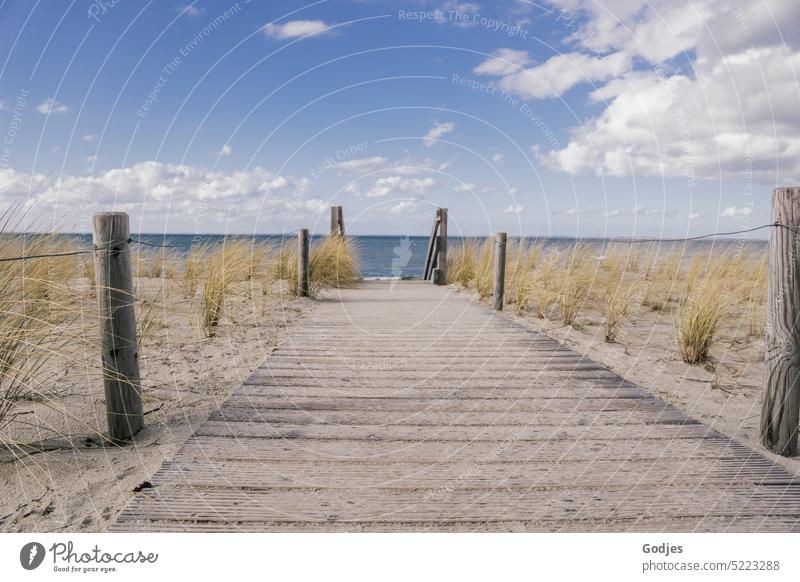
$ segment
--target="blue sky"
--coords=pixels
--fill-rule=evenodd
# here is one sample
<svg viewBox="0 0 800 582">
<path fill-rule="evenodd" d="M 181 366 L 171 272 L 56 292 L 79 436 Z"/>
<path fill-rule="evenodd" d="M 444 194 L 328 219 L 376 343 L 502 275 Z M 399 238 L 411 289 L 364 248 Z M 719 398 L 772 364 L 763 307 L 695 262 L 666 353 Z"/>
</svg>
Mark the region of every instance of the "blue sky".
<svg viewBox="0 0 800 582">
<path fill-rule="evenodd" d="M 0 1 L 0 195 L 6 208 L 25 196 L 34 221 L 55 222 L 66 230 L 87 230 L 90 214 L 116 208 L 131 213 L 136 231 L 185 233 L 282 232 L 305 226 L 324 233 L 331 204 L 343 204 L 349 232 L 357 234 L 426 234 L 437 206 L 449 207 L 452 234 L 481 235 L 504 229 L 513 235 L 616 236 L 675 236 L 747 228 L 768 222 L 771 188 L 796 184 L 800 174 L 798 6 L 789 1 L 738 4 L 719 0 L 637 2 L 570 0 L 555 2 L 354 1 L 278 2 L 82 0 Z"/>
</svg>

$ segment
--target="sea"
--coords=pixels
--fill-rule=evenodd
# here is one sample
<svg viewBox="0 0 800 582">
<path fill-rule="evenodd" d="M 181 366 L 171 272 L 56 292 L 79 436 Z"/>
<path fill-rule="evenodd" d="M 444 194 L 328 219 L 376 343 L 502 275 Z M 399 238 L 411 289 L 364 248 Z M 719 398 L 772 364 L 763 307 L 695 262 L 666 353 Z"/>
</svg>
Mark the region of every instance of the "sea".
<svg viewBox="0 0 800 582">
<path fill-rule="evenodd" d="M 354 241 L 358 253 L 362 276 L 367 279 L 413 279 L 422 277 L 429 236 L 383 236 L 379 235 L 349 236 Z M 547 247 L 568 247 L 579 242 L 596 249 L 598 258 L 602 257 L 609 245 L 629 244 L 648 245 L 650 249 L 660 253 L 666 253 L 680 247 L 688 257 L 700 252 L 709 252 L 731 248 L 745 248 L 754 253 L 765 252 L 767 241 L 747 239 L 711 239 L 684 242 L 664 241 L 643 241 L 633 242 L 628 239 L 576 238 L 560 237 L 543 239 L 532 237 L 524 239 L 531 243 L 542 239 Z M 153 245 L 167 245 L 170 251 L 180 255 L 186 254 L 194 245 L 211 244 L 221 244 L 226 240 L 251 240 L 255 242 L 267 242 L 279 245 L 297 244 L 295 235 L 233 235 L 139 234 L 132 238 Z M 465 240 L 460 238 L 448 238 L 448 247 L 452 248 Z M 77 235 L 85 245 L 91 244 L 91 235 Z M 312 244 L 321 237 L 312 235 Z M 473 237 L 481 243 L 485 238 Z M 148 249 L 147 245 L 139 245 L 140 249 Z"/>
</svg>

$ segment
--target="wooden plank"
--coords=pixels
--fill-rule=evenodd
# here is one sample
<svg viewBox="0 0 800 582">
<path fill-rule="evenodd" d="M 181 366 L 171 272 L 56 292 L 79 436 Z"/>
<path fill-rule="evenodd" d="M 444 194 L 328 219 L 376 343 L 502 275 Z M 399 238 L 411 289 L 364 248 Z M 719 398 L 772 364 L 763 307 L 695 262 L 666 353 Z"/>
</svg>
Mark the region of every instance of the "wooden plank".
<svg viewBox="0 0 800 582">
<path fill-rule="evenodd" d="M 578 412 L 573 411 L 543 412 L 524 411 L 520 412 L 490 412 L 486 411 L 470 412 L 451 411 L 441 412 L 415 411 L 402 414 L 397 411 L 363 410 L 344 411 L 338 410 L 271 410 L 245 405 L 228 406 L 211 414 L 210 420 L 214 421 L 268 423 L 274 426 L 318 424 L 334 425 L 385 426 L 446 426 L 451 427 L 484 426 L 555 426 L 586 425 L 597 426 L 692 422 L 686 414 L 676 409 L 667 407 L 659 411 L 651 410 L 592 411 Z"/>
<path fill-rule="evenodd" d="M 366 489 L 354 490 L 347 494 L 331 489 L 308 490 L 278 489 L 255 491 L 183 488 L 158 489 L 147 495 L 137 496 L 127 513 L 128 518 L 197 520 L 222 523 L 229 521 L 328 522 L 414 521 L 431 523 L 452 522 L 495 522 L 529 520 L 547 520 L 567 522 L 582 514 L 589 514 L 596 518 L 676 517 L 727 517 L 784 515 L 800 519 L 800 510 L 796 505 L 797 486 L 791 488 L 758 485 L 726 486 L 716 488 L 633 484 L 622 490 L 595 488 L 587 490 L 571 489 L 517 491 L 500 488 L 489 490 L 429 490 Z"/>
<path fill-rule="evenodd" d="M 519 370 L 511 370 L 502 372 L 475 370 L 431 372 L 398 370 L 332 371 L 328 373 L 314 374 L 302 369 L 294 370 L 289 369 L 277 371 L 263 368 L 251 377 L 257 379 L 277 379 L 281 380 L 304 379 L 320 377 L 326 381 L 344 381 L 356 383 L 375 382 L 385 380 L 397 380 L 403 382 L 412 382 L 416 380 L 429 380 L 434 378 L 438 380 L 474 380 L 484 378 L 497 382 L 508 380 L 517 380 L 528 383 L 531 378 L 576 379 L 612 379 L 616 377 L 613 373 L 595 365 L 586 369 L 574 370 L 568 365 L 560 367 L 555 366 L 534 372 Z"/>
<path fill-rule="evenodd" d="M 677 466 L 673 459 L 648 461 L 636 460 L 577 462 L 553 464 L 509 462 L 498 462 L 490 459 L 453 463 L 430 463 L 410 462 L 373 464 L 330 461 L 317 461 L 311 466 L 295 461 L 273 462 L 268 464 L 234 460 L 214 461 L 181 459 L 165 464 L 154 477 L 153 483 L 157 489 L 186 486 L 210 489 L 230 488 L 251 490 L 319 488 L 344 490 L 366 488 L 399 489 L 479 489 L 490 490 L 498 487 L 528 490 L 535 488 L 562 489 L 601 488 L 622 490 L 634 483 L 640 486 L 690 486 L 701 482 L 705 486 L 731 486 L 786 482 L 785 471 L 767 461 L 743 463 L 738 460 L 689 459 Z"/>
<path fill-rule="evenodd" d="M 349 411 L 366 410 L 392 412 L 516 412 L 524 411 L 537 412 L 659 411 L 670 408 L 670 404 L 647 398 L 552 398 L 548 399 L 532 398 L 511 399 L 506 397 L 492 399 L 474 398 L 379 398 L 367 396 L 361 398 L 333 397 L 329 395 L 314 397 L 304 397 L 289 393 L 276 396 L 268 396 L 245 394 L 239 392 L 231 397 L 226 404 L 225 410 L 229 410 L 233 407 L 250 407 L 275 410 L 292 409 L 307 411 L 323 410 L 338 411 Z"/>
<path fill-rule="evenodd" d="M 315 440 L 344 439 L 414 441 L 424 440 L 489 441 L 499 442 L 511 440 L 526 441 L 566 440 L 575 441 L 582 439 L 616 439 L 621 440 L 694 438 L 716 434 L 714 430 L 702 424 L 688 424 L 658 423 L 635 425 L 625 423 L 613 425 L 586 425 L 576 424 L 553 426 L 486 426 L 472 427 L 437 425 L 419 426 L 391 425 L 327 425 L 273 424 L 257 422 L 235 422 L 210 420 L 197 430 L 195 434 L 204 436 L 253 437 L 283 440 Z"/>
<path fill-rule="evenodd" d="M 182 521 L 168 520 L 158 521 L 127 519 L 113 526 L 111 531 L 146 532 L 150 531 L 173 532 L 213 532 L 221 530 L 243 533 L 252 532 L 285 532 L 300 533 L 305 532 L 328 533 L 355 532 L 418 532 L 435 533 L 488 532 L 499 533 L 540 532 L 556 533 L 561 532 L 615 532 L 676 533 L 722 532 L 731 533 L 800 531 L 797 518 L 779 515 L 765 516 L 748 516 L 661 517 L 639 516 L 631 519 L 597 518 L 578 516 L 567 522 L 561 521 L 533 520 L 522 521 L 437 523 L 405 521 L 401 522 L 339 523 L 297 523 L 248 521 L 244 522 L 227 521 L 222 528 L 219 524 L 200 521 Z"/>
<path fill-rule="evenodd" d="M 321 460 L 356 461 L 360 463 L 401 462 L 459 462 L 476 461 L 490 458 L 498 461 L 519 462 L 559 463 L 577 461 L 588 465 L 597 460 L 652 459 L 668 459 L 682 463 L 688 459 L 737 459 L 743 462 L 750 459 L 762 460 L 761 456 L 738 443 L 724 437 L 698 437 L 682 439 L 652 439 L 635 442 L 610 439 L 584 439 L 579 444 L 562 440 L 538 441 L 510 441 L 498 443 L 489 441 L 386 441 L 341 439 L 315 442 L 311 449 L 305 441 L 277 441 L 247 437 L 231 438 L 197 435 L 188 441 L 181 452 L 182 458 L 233 459 L 267 462 L 291 460 L 304 462 Z"/>
<path fill-rule="evenodd" d="M 492 386 L 484 384 L 461 384 L 443 385 L 435 388 L 421 387 L 405 384 L 363 387 L 344 384 L 304 383 L 275 383 L 245 384 L 236 391 L 235 395 L 319 397 L 331 396 L 352 399 L 374 398 L 389 399 L 412 399 L 419 398 L 443 401 L 467 399 L 514 401 L 525 399 L 549 400 L 556 399 L 588 400 L 599 398 L 613 398 L 640 399 L 647 398 L 640 389 L 618 386 L 611 384 L 607 386 L 585 387 L 590 382 L 586 380 L 584 384 L 572 383 L 559 387 L 553 383 L 542 383 L 521 388 L 507 387 L 503 384 Z"/>
</svg>

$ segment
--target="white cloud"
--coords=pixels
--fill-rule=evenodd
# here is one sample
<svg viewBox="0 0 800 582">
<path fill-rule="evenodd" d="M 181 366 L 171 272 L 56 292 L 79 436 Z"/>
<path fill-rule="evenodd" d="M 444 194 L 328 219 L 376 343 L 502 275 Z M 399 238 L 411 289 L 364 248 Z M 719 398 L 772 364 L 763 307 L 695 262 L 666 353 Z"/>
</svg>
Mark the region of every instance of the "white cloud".
<svg viewBox="0 0 800 582">
<path fill-rule="evenodd" d="M 749 207 L 744 207 L 740 208 L 733 206 L 724 209 L 720 216 L 728 218 L 736 219 L 740 219 L 745 218 L 753 213 L 753 208 Z"/>
<path fill-rule="evenodd" d="M 390 213 L 397 215 L 402 214 L 414 213 L 418 212 L 425 206 L 420 200 L 416 199 L 412 199 L 408 200 L 404 200 L 395 205 L 390 209 Z"/>
<path fill-rule="evenodd" d="M 501 153 L 496 153 L 491 157 L 492 161 L 498 164 L 502 163 L 505 159 L 505 155 Z"/>
<path fill-rule="evenodd" d="M 578 208 L 574 207 L 566 209 L 551 210 L 548 214 L 555 215 L 562 215 L 560 214 L 571 216 L 587 214 L 596 212 L 590 205 L 589 207 Z"/>
<path fill-rule="evenodd" d="M 661 210 L 656 208 L 652 208 L 648 209 L 640 205 L 631 209 L 630 212 L 631 214 L 639 216 L 646 215 L 653 215 L 660 214 Z"/>
<path fill-rule="evenodd" d="M 91 155 L 86 157 L 85 160 L 90 163 L 92 163 L 96 162 L 97 158 L 97 157 L 96 153 L 95 155 Z"/>
<path fill-rule="evenodd" d="M 617 209 L 613 209 L 603 213 L 604 218 L 605 217 L 615 217 L 620 215 L 621 211 Z"/>
<path fill-rule="evenodd" d="M 409 178 L 397 175 L 379 178 L 370 190 L 366 192 L 366 197 L 380 197 L 385 196 L 391 193 L 398 193 L 410 195 L 423 195 L 436 184 L 435 180 L 429 177 L 425 178 Z"/>
<path fill-rule="evenodd" d="M 47 99 L 36 107 L 37 111 L 43 114 L 48 115 L 51 113 L 65 113 L 69 111 L 68 107 L 62 103 L 57 101 L 52 97 Z"/>
<path fill-rule="evenodd" d="M 469 183 L 460 183 L 454 187 L 454 191 L 461 193 L 467 192 L 471 192 L 475 189 L 475 184 Z"/>
<path fill-rule="evenodd" d="M 501 48 L 493 52 L 493 57 L 486 60 L 473 70 L 477 74 L 500 76 L 504 76 L 511 75 L 518 72 L 524 67 L 532 62 L 529 54 L 525 51 L 506 48 Z"/>
<path fill-rule="evenodd" d="M 20 194 L 28 192 L 32 185 L 42 184 L 48 179 L 45 175 L 37 174 L 32 176 L 19 173 L 10 168 L 0 168 L 0 200 L 6 203 L 17 199 Z"/>
<path fill-rule="evenodd" d="M 224 144 L 221 149 L 218 153 L 219 156 L 230 156 L 232 153 L 232 148 L 233 147 L 228 144 Z"/>
<path fill-rule="evenodd" d="M 109 170 L 98 174 L 80 175 L 65 175 L 58 178 L 34 176 L 34 183 L 42 182 L 43 186 L 31 195 L 31 202 L 39 212 L 52 214 L 53 209 L 80 208 L 81 215 L 111 206 L 134 214 L 152 218 L 156 225 L 169 212 L 179 220 L 193 220 L 202 213 L 204 222 L 210 229 L 224 226 L 230 219 L 228 213 L 233 209 L 242 220 L 256 220 L 264 216 L 276 221 L 284 213 L 306 215 L 320 213 L 329 207 L 325 201 L 309 195 L 309 181 L 305 178 L 282 176 L 261 167 L 230 173 L 210 170 L 196 166 L 168 164 L 149 160 L 129 167 Z M 0 170 L 0 193 L 9 197 L 29 188 L 32 178 L 9 169 Z"/>
<path fill-rule="evenodd" d="M 480 4 L 469 2 L 460 2 L 457 0 L 445 0 L 439 7 L 439 12 L 456 12 L 470 14 L 476 14 L 480 12 L 481 8 Z"/>
<path fill-rule="evenodd" d="M 451 122 L 446 122 L 444 123 L 436 123 L 426 134 L 423 138 L 425 146 L 429 148 L 436 144 L 437 140 L 447 133 L 452 133 L 455 129 L 455 124 Z"/>
<path fill-rule="evenodd" d="M 370 171 L 386 165 L 388 160 L 381 156 L 373 156 L 373 157 L 349 160 L 337 163 L 335 167 L 340 170 L 352 172 L 359 172 Z"/>
<path fill-rule="evenodd" d="M 326 201 L 314 198 L 300 202 L 299 207 L 295 206 L 295 212 L 298 208 L 315 214 L 319 214 L 324 212 L 329 209 L 329 205 Z M 290 206 L 293 202 L 289 202 Z"/>
<path fill-rule="evenodd" d="M 551 0 L 548 4 L 568 10 L 577 17 L 564 42 L 572 51 L 520 72 L 486 60 L 483 73 L 500 76 L 500 85 L 528 98 L 541 98 L 561 93 L 579 84 L 600 83 L 599 87 L 590 87 L 589 101 L 602 106 L 602 111 L 571 129 L 569 143 L 542 153 L 541 159 L 553 168 L 571 174 L 600 174 L 610 176 L 679 176 L 694 179 L 752 179 L 774 183 L 800 182 L 800 108 L 796 107 L 800 84 L 800 35 L 780 25 L 796 17 L 796 4 L 788 0 L 771 0 L 738 4 L 723 0 L 697 0 L 687 3 L 670 0 L 634 0 L 600 4 L 592 0 Z"/>
<path fill-rule="evenodd" d="M 698 219 L 703 217 L 703 214 L 701 213 L 691 213 L 687 216 L 689 220 L 693 220 Z"/>
<path fill-rule="evenodd" d="M 269 37 L 282 40 L 302 37 L 324 33 L 330 26 L 330 25 L 321 20 L 297 20 L 287 22 L 283 24 L 272 24 L 266 25 L 263 29 L 265 35 Z"/>
<path fill-rule="evenodd" d="M 204 9 L 193 4 L 187 4 L 177 9 L 180 13 L 195 17 L 202 15 L 205 11 Z"/>
<path fill-rule="evenodd" d="M 474 15 L 479 13 L 481 9 L 480 5 L 476 3 L 466 2 L 460 2 L 456 0 L 445 0 L 434 13 L 434 20 L 440 24 L 452 23 L 459 27 L 466 28 L 474 26 L 473 22 L 464 16 Z"/>
<path fill-rule="evenodd" d="M 421 173 L 430 171 L 430 167 L 423 162 L 419 163 L 413 163 L 409 161 L 402 162 L 383 168 L 383 171 L 390 172 L 394 174 L 407 175 L 416 175 Z"/>
<path fill-rule="evenodd" d="M 627 55 L 619 53 L 600 57 L 574 52 L 554 56 L 542 64 L 526 68 L 520 68 L 518 63 L 526 61 L 529 57 L 516 54 L 512 56 L 517 62 L 509 63 L 498 55 L 522 52 L 508 49 L 500 49 L 493 58 L 488 59 L 474 69 L 475 73 L 500 77 L 498 85 L 506 91 L 527 98 L 543 99 L 558 97 L 576 85 L 583 83 L 608 80 L 622 75 L 631 70 L 631 60 Z"/>
<path fill-rule="evenodd" d="M 84 134 L 82 137 L 83 140 L 88 142 L 92 142 L 97 140 L 99 136 L 96 134 Z"/>
<path fill-rule="evenodd" d="M 505 208 L 504 213 L 509 214 L 520 214 L 524 212 L 524 207 L 520 205 L 516 205 L 512 204 Z"/>
</svg>

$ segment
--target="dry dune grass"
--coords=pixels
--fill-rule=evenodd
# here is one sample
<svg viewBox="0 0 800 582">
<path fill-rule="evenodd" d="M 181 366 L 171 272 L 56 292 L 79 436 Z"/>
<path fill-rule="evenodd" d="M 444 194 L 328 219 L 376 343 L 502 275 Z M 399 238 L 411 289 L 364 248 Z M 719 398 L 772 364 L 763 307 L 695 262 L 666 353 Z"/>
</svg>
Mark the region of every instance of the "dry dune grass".
<svg viewBox="0 0 800 582">
<path fill-rule="evenodd" d="M 448 255 L 448 282 L 457 284 L 467 287 L 470 282 L 474 280 L 477 272 L 478 263 L 480 256 L 480 242 L 475 239 L 466 239 L 460 244 L 454 247 Z"/>
<path fill-rule="evenodd" d="M 610 251 L 605 258 L 601 275 L 601 283 L 600 292 L 605 299 L 603 304 L 604 330 L 604 338 L 606 342 L 612 343 L 616 341 L 620 326 L 629 314 L 631 303 L 636 291 L 636 287 L 628 284 L 626 280 L 626 257 L 615 251 Z"/>
<path fill-rule="evenodd" d="M 56 405 L 59 397 L 58 384 L 54 382 L 48 364 L 57 357 L 64 342 L 70 340 L 67 323 L 80 313 L 80 304 L 70 281 L 79 274 L 79 260 L 75 255 L 41 259 L 0 262 L 0 431 L 18 417 L 17 406 L 22 401 L 36 401 L 48 406 Z M 0 233 L 0 257 L 11 257 L 70 252 L 76 249 L 71 239 L 53 234 L 17 235 Z"/>
<path fill-rule="evenodd" d="M 564 325 L 573 325 L 583 306 L 592 285 L 595 266 L 592 262 L 592 253 L 588 246 L 578 244 L 572 247 L 566 262 L 563 266 L 560 273 L 561 285 L 558 297 L 558 304 Z"/>
<path fill-rule="evenodd" d="M 601 319 L 605 342 L 617 342 L 627 323 L 648 311 L 662 312 L 674 320 L 675 344 L 685 362 L 698 365 L 708 359 L 710 346 L 717 340 L 721 323 L 735 318 L 749 337 L 760 337 L 764 332 L 767 273 L 765 250 L 757 252 L 737 243 L 716 243 L 704 251 L 676 245 L 636 244 L 612 244 L 603 249 L 585 244 L 557 245 L 510 240 L 507 251 L 506 280 L 506 303 L 511 304 L 516 313 L 534 312 L 539 318 L 557 320 L 566 326 L 581 326 Z M 483 300 L 492 295 L 493 248 L 491 239 L 480 244 L 472 239 L 462 245 L 454 245 L 450 266 L 450 282 L 474 289 Z"/>
<path fill-rule="evenodd" d="M 489 239 L 482 244 L 476 265 L 474 284 L 477 292 L 482 299 L 491 296 L 493 289 L 494 244 L 493 240 Z"/>
<path fill-rule="evenodd" d="M 353 286 L 360 280 L 358 256 L 355 243 L 351 238 L 338 236 L 327 236 L 312 243 L 309 252 L 309 297 L 318 298 L 326 288 L 345 288 Z M 298 290 L 298 275 L 297 252 L 296 247 L 291 247 L 279 253 L 277 266 L 272 271 L 285 276 L 288 283 L 289 292 L 294 295 Z"/>
<path fill-rule="evenodd" d="M 247 282 L 252 295 L 253 285 L 258 281 L 265 290 L 265 282 L 269 275 L 268 261 L 275 251 L 272 244 L 245 239 L 226 239 L 218 245 L 199 245 L 191 250 L 184 261 L 183 272 L 183 289 L 186 296 L 193 297 L 196 293 L 199 281 L 203 280 L 200 302 L 200 325 L 206 337 L 213 337 L 225 311 L 226 299 L 234 284 Z"/>
<path fill-rule="evenodd" d="M 95 370 L 98 382 L 103 374 L 99 359 L 99 339 L 93 330 L 87 337 L 82 331 L 96 329 L 95 266 L 91 255 L 0 262 L 0 444 L 11 444 L 4 430 L 11 422 L 21 422 L 19 405 L 33 401 L 59 407 L 61 398 L 52 374 L 70 358 L 85 356 L 84 367 Z M 296 252 L 293 245 L 285 246 L 243 238 L 229 238 L 217 244 L 196 244 L 185 255 L 169 250 L 132 247 L 131 257 L 135 276 L 137 339 L 141 349 L 161 329 L 168 307 L 182 295 L 194 308 L 199 337 L 213 338 L 224 320 L 233 322 L 240 317 L 242 302 L 255 303 L 256 297 L 264 296 L 264 306 L 273 290 L 296 292 Z M 325 288 L 351 286 L 359 279 L 358 258 L 353 240 L 341 237 L 327 237 L 313 244 L 310 260 L 312 296 L 319 296 Z M 4 234 L 0 230 L 0 258 L 78 251 L 78 239 L 56 234 L 26 235 Z M 152 292 L 153 284 L 146 284 L 147 294 L 142 293 L 140 287 L 146 281 L 155 279 L 156 293 Z M 227 309 L 232 297 L 237 299 L 234 312 Z M 263 308 L 251 310 L 255 317 L 265 315 Z"/>
</svg>

